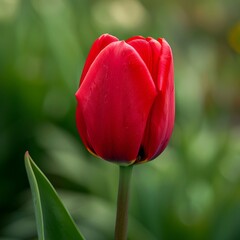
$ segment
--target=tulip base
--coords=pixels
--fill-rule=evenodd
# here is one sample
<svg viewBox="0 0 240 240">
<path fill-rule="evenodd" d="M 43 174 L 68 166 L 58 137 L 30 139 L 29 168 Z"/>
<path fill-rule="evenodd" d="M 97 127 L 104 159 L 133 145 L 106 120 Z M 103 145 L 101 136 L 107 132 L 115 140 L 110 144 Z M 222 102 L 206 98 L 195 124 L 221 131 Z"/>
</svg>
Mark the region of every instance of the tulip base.
<svg viewBox="0 0 240 240">
<path fill-rule="evenodd" d="M 128 210 L 129 198 L 130 182 L 132 173 L 133 165 L 129 165 L 131 166 L 120 166 L 119 169 L 119 182 L 118 191 L 117 212 L 116 216 L 115 235 L 115 240 L 125 240 L 127 239 L 128 219 Z"/>
</svg>

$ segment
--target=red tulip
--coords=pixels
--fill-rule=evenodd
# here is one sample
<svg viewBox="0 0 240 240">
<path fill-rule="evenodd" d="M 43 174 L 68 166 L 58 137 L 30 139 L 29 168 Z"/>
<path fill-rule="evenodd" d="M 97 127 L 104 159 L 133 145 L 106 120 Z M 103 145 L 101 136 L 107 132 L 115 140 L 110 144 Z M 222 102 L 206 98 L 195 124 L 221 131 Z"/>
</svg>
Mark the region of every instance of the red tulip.
<svg viewBox="0 0 240 240">
<path fill-rule="evenodd" d="M 84 144 L 90 152 L 106 160 L 117 163 L 121 165 L 127 165 L 149 161 L 155 158 L 164 150 L 168 143 L 174 126 L 175 105 L 173 63 L 171 48 L 165 40 L 160 38 L 156 40 L 150 37 L 146 38 L 139 36 L 133 37 L 125 41 L 119 41 L 116 37 L 106 34 L 104 34 L 94 42 L 87 59 L 83 70 L 78 91 L 76 92 L 77 106 L 76 118 L 78 130 Z"/>
</svg>

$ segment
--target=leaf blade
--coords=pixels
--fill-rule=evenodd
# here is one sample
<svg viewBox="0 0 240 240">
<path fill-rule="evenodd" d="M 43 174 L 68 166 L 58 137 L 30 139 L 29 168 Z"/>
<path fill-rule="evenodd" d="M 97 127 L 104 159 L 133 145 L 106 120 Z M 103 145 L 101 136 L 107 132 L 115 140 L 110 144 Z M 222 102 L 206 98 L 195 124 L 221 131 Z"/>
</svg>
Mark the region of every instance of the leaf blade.
<svg viewBox="0 0 240 240">
<path fill-rule="evenodd" d="M 73 240 L 84 240 L 84 238 L 79 231 L 69 213 L 61 201 L 57 193 L 51 184 L 41 171 L 33 161 L 30 156 L 28 152 L 26 152 L 25 157 L 25 164 L 30 185 L 33 197 L 36 217 L 38 236 L 40 240 L 55 240 L 53 239 L 60 240 L 70 239 Z"/>
</svg>

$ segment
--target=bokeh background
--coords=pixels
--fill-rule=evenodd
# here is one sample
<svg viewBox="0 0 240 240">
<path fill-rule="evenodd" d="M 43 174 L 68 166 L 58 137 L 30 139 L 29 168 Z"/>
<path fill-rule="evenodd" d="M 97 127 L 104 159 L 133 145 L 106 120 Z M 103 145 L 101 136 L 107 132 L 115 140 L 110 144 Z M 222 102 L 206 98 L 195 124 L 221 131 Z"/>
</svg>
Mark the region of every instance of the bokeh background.
<svg viewBox="0 0 240 240">
<path fill-rule="evenodd" d="M 0 0 L 0 240 L 37 239 L 32 200 L 23 160 L 24 152 L 28 150 L 35 161 L 51 181 L 87 239 L 100 240 L 113 239 L 118 172 L 117 166 L 93 157 L 83 147 L 75 126 L 75 94 L 84 62 L 93 41 L 103 33 L 110 33 L 123 40 L 134 35 L 165 37 L 172 47 L 175 61 L 176 103 L 176 124 L 170 144 L 163 154 L 152 162 L 134 167 L 130 209 L 129 240 L 171 240 L 175 239 L 198 240 L 236 240 L 240 238 L 240 1 L 236 0 L 170 0 L 166 1 L 150 0 L 107 0 L 103 1 L 91 0 Z"/>
</svg>

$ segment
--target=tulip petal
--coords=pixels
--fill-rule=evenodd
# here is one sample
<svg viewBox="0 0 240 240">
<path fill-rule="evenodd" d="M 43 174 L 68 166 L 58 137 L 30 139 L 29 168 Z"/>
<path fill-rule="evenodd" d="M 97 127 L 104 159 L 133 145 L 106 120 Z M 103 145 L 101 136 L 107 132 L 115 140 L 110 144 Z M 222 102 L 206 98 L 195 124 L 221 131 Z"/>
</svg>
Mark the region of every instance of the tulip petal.
<svg viewBox="0 0 240 240">
<path fill-rule="evenodd" d="M 157 86 L 159 86 L 159 88 L 157 89 L 165 91 L 169 86 L 169 85 L 173 87 L 174 83 L 173 81 L 173 77 L 169 80 L 169 77 L 173 76 L 173 59 L 171 48 L 165 39 L 160 38 L 158 41 L 161 44 L 162 48 L 159 65 L 158 75 Z"/>
<path fill-rule="evenodd" d="M 144 150 L 144 155 L 142 161 L 147 160 L 145 159 L 151 160 L 158 156 L 165 148 L 167 145 L 171 136 L 174 124 L 175 110 L 174 84 L 173 63 L 172 53 L 170 47 L 165 40 L 159 40 L 162 41 L 162 50 L 160 58 L 159 67 L 158 82 L 160 90 L 159 94 L 156 98 L 150 113 L 144 137 L 142 145 Z"/>
<path fill-rule="evenodd" d="M 149 70 L 155 84 L 158 88 L 157 83 L 158 74 L 159 66 L 159 61 L 161 49 L 161 44 L 157 41 L 151 38 L 146 38 L 146 39 L 138 37 L 137 38 L 135 37 L 136 38 L 131 38 L 127 43 L 133 47 L 134 47 L 144 61 L 148 69 Z"/>
<path fill-rule="evenodd" d="M 84 66 L 80 80 L 80 83 L 81 85 L 84 79 L 86 74 L 87 74 L 88 70 L 95 59 L 100 52 L 108 45 L 113 42 L 117 41 L 119 40 L 115 37 L 111 35 L 107 34 L 103 34 L 94 42 L 89 53 Z"/>
<path fill-rule="evenodd" d="M 140 36 L 134 36 L 126 40 L 127 44 L 128 43 L 134 40 L 140 40 L 138 39 L 144 40 L 145 38 L 144 37 L 139 35 Z"/>
<path fill-rule="evenodd" d="M 97 57 L 89 69 L 82 84 L 76 94 L 77 99 L 82 111 L 86 128 L 85 132 L 88 136 L 89 144 L 97 155 L 107 160 L 115 161 L 119 163 L 130 164 L 137 158 L 146 125 L 147 120 L 151 107 L 156 96 L 156 89 L 148 70 L 136 50 L 123 41 L 109 44 Z"/>
</svg>

